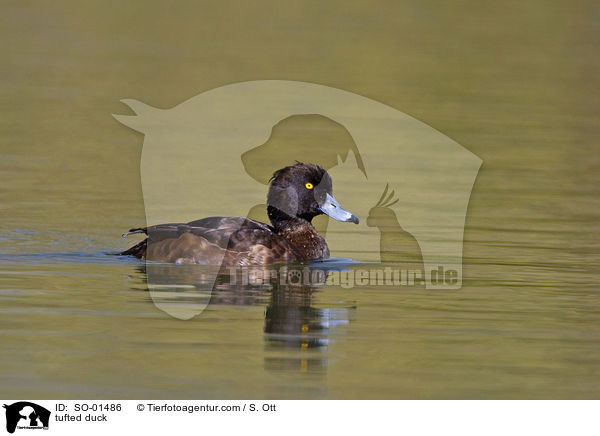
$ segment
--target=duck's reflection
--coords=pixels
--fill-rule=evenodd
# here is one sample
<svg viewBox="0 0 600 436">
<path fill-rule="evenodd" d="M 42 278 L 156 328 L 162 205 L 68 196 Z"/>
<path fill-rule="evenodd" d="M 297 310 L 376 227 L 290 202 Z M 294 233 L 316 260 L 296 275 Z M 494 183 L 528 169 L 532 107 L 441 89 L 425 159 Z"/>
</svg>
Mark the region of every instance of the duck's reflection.
<svg viewBox="0 0 600 436">
<path fill-rule="evenodd" d="M 278 287 L 273 289 L 269 303 L 265 311 L 265 370 L 290 371 L 308 373 L 325 373 L 327 368 L 328 346 L 332 340 L 330 336 L 331 328 L 339 324 L 349 323 L 348 309 L 342 308 L 319 308 L 313 307 L 313 298 L 317 291 L 314 286 L 303 286 L 299 289 L 295 289 Z M 298 352 L 289 352 L 294 350 Z"/>
<path fill-rule="evenodd" d="M 139 269 L 146 275 L 149 290 L 155 305 L 168 313 L 178 312 L 181 318 L 187 318 L 187 312 L 196 315 L 209 305 L 215 308 L 221 305 L 238 306 L 265 305 L 264 318 L 265 370 L 316 373 L 325 373 L 327 366 L 327 353 L 333 327 L 350 322 L 348 308 L 327 307 L 323 308 L 315 307 L 314 300 L 325 285 L 330 270 L 346 268 L 338 264 L 332 267 L 329 262 L 319 262 L 310 265 L 287 265 L 268 268 L 264 267 L 216 269 L 195 265 L 147 264 Z"/>
<path fill-rule="evenodd" d="M 328 327 L 323 309 L 311 307 L 312 299 L 312 291 L 308 290 L 290 291 L 284 291 L 277 289 L 272 294 L 271 300 L 265 311 L 265 325 L 264 329 L 266 342 L 276 347 L 297 348 L 305 349 L 312 348 L 322 348 L 327 346 L 327 333 Z"/>
</svg>

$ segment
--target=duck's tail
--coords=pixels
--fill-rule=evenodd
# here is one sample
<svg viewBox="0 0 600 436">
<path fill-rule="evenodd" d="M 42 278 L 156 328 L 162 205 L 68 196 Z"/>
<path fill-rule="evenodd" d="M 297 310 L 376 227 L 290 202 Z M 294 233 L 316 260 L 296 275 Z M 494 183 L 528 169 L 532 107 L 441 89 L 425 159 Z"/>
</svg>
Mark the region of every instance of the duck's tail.
<svg viewBox="0 0 600 436">
<path fill-rule="evenodd" d="M 128 249 L 120 253 L 122 255 L 131 255 L 135 256 L 139 258 L 145 258 L 146 254 L 147 246 L 147 238 L 142 241 Z M 132 228 L 127 232 L 122 235 L 122 237 L 126 237 L 132 234 L 138 234 L 142 233 L 147 234 L 147 228 Z"/>
<path fill-rule="evenodd" d="M 135 245 L 128 249 L 120 253 L 122 255 L 131 255 L 135 256 L 139 258 L 145 258 L 146 254 L 147 246 L 147 239 L 144 239 L 144 240 Z"/>
<path fill-rule="evenodd" d="M 142 233 L 147 234 L 147 228 L 132 228 L 127 232 L 122 234 L 122 237 L 125 238 L 130 235 L 133 234 L 138 234 Z"/>
</svg>

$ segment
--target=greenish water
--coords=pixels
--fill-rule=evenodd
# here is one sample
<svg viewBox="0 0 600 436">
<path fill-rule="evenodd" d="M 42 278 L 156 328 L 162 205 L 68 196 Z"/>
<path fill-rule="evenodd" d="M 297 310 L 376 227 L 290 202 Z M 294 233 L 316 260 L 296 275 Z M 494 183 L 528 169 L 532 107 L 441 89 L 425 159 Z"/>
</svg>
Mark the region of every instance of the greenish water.
<svg viewBox="0 0 600 436">
<path fill-rule="evenodd" d="M 413 2 L 393 2 L 377 5 L 356 1 L 323 5 L 319 1 L 292 5 L 231 3 L 226 7 L 195 2 L 181 3 L 166 12 L 159 1 L 127 6 L 114 2 L 4 2 L 0 16 L 1 59 L 0 228 L 0 394 L 10 398 L 597 398 L 600 390 L 599 193 L 599 76 L 600 8 L 593 2 Z M 348 290 L 336 285 L 300 290 L 263 286 L 224 287 L 214 292 L 208 308 L 192 320 L 179 321 L 156 308 L 147 289 L 144 262 L 110 255 L 132 244 L 119 235 L 128 228 L 145 223 L 139 168 L 143 136 L 119 124 L 110 114 L 129 112 L 118 100 L 132 97 L 167 109 L 203 91 L 234 82 L 272 78 L 312 82 L 344 89 L 382 102 L 410 114 L 458 142 L 484 160 L 471 196 L 465 230 L 463 286 L 460 290 L 433 291 L 415 287 L 360 286 Z M 333 124 L 324 124 L 327 140 L 343 141 Z M 286 142 L 298 137 L 292 127 L 277 137 Z M 364 261 L 359 249 L 338 256 Z M 231 186 L 231 201 L 243 198 L 238 186 Z M 345 269 L 360 267 L 340 260 Z"/>
</svg>

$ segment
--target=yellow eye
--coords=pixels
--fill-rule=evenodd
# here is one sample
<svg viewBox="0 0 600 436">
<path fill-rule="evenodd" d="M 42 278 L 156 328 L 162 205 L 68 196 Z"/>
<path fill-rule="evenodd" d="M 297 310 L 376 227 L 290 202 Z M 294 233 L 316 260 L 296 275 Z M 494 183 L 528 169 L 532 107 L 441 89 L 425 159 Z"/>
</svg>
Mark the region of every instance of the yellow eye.
<svg viewBox="0 0 600 436">
<path fill-rule="evenodd" d="M 306 182 L 305 187 L 310 190 L 313 189 L 313 184 L 311 183 L 307 183 Z"/>
</svg>

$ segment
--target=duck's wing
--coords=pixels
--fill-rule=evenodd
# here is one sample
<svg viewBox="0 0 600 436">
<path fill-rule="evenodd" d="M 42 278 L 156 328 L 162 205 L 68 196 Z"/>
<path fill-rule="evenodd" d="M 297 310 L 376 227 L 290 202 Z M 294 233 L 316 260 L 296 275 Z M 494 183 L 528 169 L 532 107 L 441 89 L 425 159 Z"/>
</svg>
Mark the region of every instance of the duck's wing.
<svg viewBox="0 0 600 436">
<path fill-rule="evenodd" d="M 188 233 L 205 238 L 208 241 L 222 248 L 231 248 L 231 242 L 232 236 L 241 231 L 243 233 L 251 233 L 257 236 L 263 235 L 263 238 L 273 233 L 272 227 L 262 223 L 242 217 L 210 217 L 186 223 L 178 223 L 162 224 L 148 227 L 141 230 L 148 235 L 151 243 L 162 241 L 166 239 L 171 239 L 178 238 L 183 234 Z"/>
<path fill-rule="evenodd" d="M 171 223 L 130 229 L 124 236 L 141 233 L 148 235 L 148 243 L 155 243 L 170 239 L 178 239 L 182 234 L 188 233 L 205 238 L 208 241 L 224 249 L 236 249 L 236 251 L 242 251 L 255 244 L 266 244 L 270 249 L 275 229 L 266 224 L 243 217 L 209 217 L 186 223 Z"/>
<path fill-rule="evenodd" d="M 207 258 L 206 262 L 211 263 L 211 258 L 225 255 L 228 259 L 227 263 L 241 265 L 245 264 L 268 263 L 275 259 L 297 259 L 295 250 L 287 241 L 275 234 L 272 227 L 260 222 L 241 217 L 210 217 L 186 223 L 174 223 L 157 225 L 144 228 L 131 229 L 127 234 L 140 233 L 148 234 L 148 238 L 121 254 L 130 254 L 153 260 L 173 261 L 174 258 L 180 258 L 193 257 L 182 253 L 194 252 L 194 259 L 200 255 Z"/>
<path fill-rule="evenodd" d="M 245 217 L 209 217 L 187 223 L 188 226 L 194 227 L 198 227 L 227 230 L 226 229 L 234 230 L 242 228 L 262 229 L 270 231 L 274 231 L 273 227 L 261 222 L 256 221 Z"/>
</svg>

